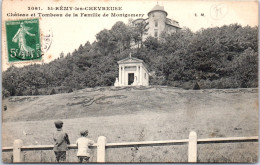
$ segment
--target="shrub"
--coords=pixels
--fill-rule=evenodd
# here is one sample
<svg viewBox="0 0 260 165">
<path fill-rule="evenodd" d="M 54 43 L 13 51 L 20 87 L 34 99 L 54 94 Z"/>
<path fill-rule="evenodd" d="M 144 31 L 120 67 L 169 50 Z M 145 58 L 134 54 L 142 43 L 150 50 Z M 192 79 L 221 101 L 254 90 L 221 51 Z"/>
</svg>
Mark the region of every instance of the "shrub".
<svg viewBox="0 0 260 165">
<path fill-rule="evenodd" d="M 217 84 L 216 80 L 215 80 L 211 81 L 210 89 L 211 88 L 216 88 Z"/>
<path fill-rule="evenodd" d="M 23 96 L 22 90 L 19 90 L 18 94 L 16 95 L 19 96 Z"/>
<path fill-rule="evenodd" d="M 10 96 L 10 92 L 4 88 L 2 90 L 2 94 L 3 98 L 9 97 Z"/>
<path fill-rule="evenodd" d="M 50 94 L 51 95 L 57 94 L 56 93 L 55 88 L 54 90 L 53 88 Z"/>
<path fill-rule="evenodd" d="M 182 82 L 182 84 L 179 84 L 182 86 L 179 86 L 186 90 L 188 90 L 192 89 L 192 84 L 194 84 L 190 81 L 186 81 L 188 82 Z"/>
<path fill-rule="evenodd" d="M 223 83 L 220 81 L 217 83 L 217 89 L 224 89 Z"/>
<path fill-rule="evenodd" d="M 39 95 L 38 89 L 36 89 L 33 95 Z"/>
<path fill-rule="evenodd" d="M 73 91 L 71 87 L 68 92 L 68 93 L 72 93 Z"/>
<path fill-rule="evenodd" d="M 200 90 L 200 87 L 198 83 L 196 82 L 193 88 L 193 90 Z"/>
</svg>

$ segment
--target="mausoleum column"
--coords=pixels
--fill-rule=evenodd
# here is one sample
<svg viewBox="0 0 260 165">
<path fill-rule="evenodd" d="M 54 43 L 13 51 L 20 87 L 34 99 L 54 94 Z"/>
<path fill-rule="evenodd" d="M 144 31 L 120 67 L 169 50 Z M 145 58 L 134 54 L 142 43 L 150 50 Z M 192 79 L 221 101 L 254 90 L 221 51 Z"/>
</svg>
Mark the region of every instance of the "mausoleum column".
<svg viewBox="0 0 260 165">
<path fill-rule="evenodd" d="M 123 66 L 122 73 L 122 85 L 125 85 L 125 82 L 124 84 L 125 80 L 125 66 Z"/>
<path fill-rule="evenodd" d="M 140 67 L 140 85 L 143 85 L 142 78 L 143 80 L 143 75 L 142 72 L 143 74 L 143 69 L 141 65 Z"/>
<path fill-rule="evenodd" d="M 138 85 L 140 85 L 140 64 L 138 67 Z"/>
<path fill-rule="evenodd" d="M 123 84 L 122 83 L 122 79 L 121 81 L 122 77 L 121 79 L 122 70 L 121 72 L 122 67 L 120 65 L 119 67 L 119 85 Z"/>
</svg>

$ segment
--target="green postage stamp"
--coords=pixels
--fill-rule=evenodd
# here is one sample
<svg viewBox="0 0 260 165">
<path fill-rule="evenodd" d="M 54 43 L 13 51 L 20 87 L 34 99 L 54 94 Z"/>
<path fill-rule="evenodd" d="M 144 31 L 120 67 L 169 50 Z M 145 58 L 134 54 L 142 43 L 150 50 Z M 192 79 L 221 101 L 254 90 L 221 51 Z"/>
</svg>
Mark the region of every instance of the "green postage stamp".
<svg viewBox="0 0 260 165">
<path fill-rule="evenodd" d="M 24 61 L 35 60 L 39 60 L 42 58 L 41 55 L 40 35 L 39 28 L 39 19 L 29 19 L 25 20 L 6 21 L 6 28 L 7 48 L 8 62 L 15 62 Z"/>
</svg>

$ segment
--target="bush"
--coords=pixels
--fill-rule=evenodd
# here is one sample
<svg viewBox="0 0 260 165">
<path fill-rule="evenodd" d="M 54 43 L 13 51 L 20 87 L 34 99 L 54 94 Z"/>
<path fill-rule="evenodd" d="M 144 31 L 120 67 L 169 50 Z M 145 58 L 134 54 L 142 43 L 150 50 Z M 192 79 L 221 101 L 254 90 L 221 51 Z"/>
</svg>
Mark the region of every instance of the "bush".
<svg viewBox="0 0 260 165">
<path fill-rule="evenodd" d="M 198 83 L 196 82 L 193 88 L 193 90 L 200 90 L 200 87 Z"/>
<path fill-rule="evenodd" d="M 38 89 L 36 89 L 33 95 L 39 95 Z"/>
<path fill-rule="evenodd" d="M 202 79 L 199 81 L 198 82 L 200 89 L 209 89 L 210 87 L 211 81 L 209 80 L 204 80 Z"/>
<path fill-rule="evenodd" d="M 73 91 L 71 87 L 68 92 L 68 93 L 72 93 Z"/>
<path fill-rule="evenodd" d="M 6 98 L 10 96 L 10 92 L 4 88 L 2 90 L 2 97 L 5 98 Z"/>
<path fill-rule="evenodd" d="M 217 87 L 215 88 L 220 89 L 224 89 L 223 83 L 220 81 L 217 83 Z"/>
<path fill-rule="evenodd" d="M 28 96 L 31 96 L 33 94 L 32 91 L 33 90 L 29 90 L 27 93 Z"/>
<path fill-rule="evenodd" d="M 16 89 L 13 85 L 8 91 L 10 92 L 10 96 L 15 96 L 16 92 Z"/>
<path fill-rule="evenodd" d="M 211 88 L 216 88 L 217 84 L 217 82 L 218 81 L 215 80 L 211 81 L 210 89 Z"/>
<path fill-rule="evenodd" d="M 238 88 L 239 86 L 238 81 L 236 79 L 231 77 L 232 78 L 228 77 L 226 78 L 222 78 L 221 77 L 220 82 L 222 82 L 223 86 L 223 88 Z"/>
<path fill-rule="evenodd" d="M 192 89 L 193 84 L 192 86 L 193 83 L 190 81 L 186 81 L 188 82 L 182 82 L 182 84 L 180 84 L 180 88 L 181 87 L 186 90 L 188 90 Z"/>
<path fill-rule="evenodd" d="M 19 90 L 18 94 L 16 95 L 19 96 L 23 96 L 22 90 Z"/>
<path fill-rule="evenodd" d="M 57 94 L 56 93 L 55 88 L 54 90 L 53 88 L 50 94 L 51 95 Z"/>
</svg>

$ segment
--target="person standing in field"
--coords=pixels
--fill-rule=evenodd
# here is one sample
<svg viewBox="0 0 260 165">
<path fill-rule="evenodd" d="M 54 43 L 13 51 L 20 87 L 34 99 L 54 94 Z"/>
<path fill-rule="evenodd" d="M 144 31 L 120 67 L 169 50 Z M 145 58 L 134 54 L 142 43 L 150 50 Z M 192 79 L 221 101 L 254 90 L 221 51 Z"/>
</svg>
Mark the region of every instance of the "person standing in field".
<svg viewBox="0 0 260 165">
<path fill-rule="evenodd" d="M 81 163 L 82 163 L 84 159 L 87 162 L 89 162 L 90 155 L 89 152 L 89 146 L 94 144 L 94 141 L 91 140 L 87 138 L 88 134 L 88 130 L 84 130 L 86 131 L 81 131 L 80 133 L 81 137 L 77 139 L 76 143 L 78 148 L 77 157 L 78 157 L 78 161 Z"/>
<path fill-rule="evenodd" d="M 56 125 L 54 126 L 58 129 L 57 130 L 53 135 L 54 143 L 54 147 L 53 149 L 56 157 L 56 161 L 59 162 L 65 162 L 66 160 L 66 151 L 68 150 L 68 146 L 70 143 L 69 139 L 68 134 L 63 131 L 62 128 L 63 126 L 63 122 L 61 121 L 57 121 L 53 123 Z"/>
</svg>

